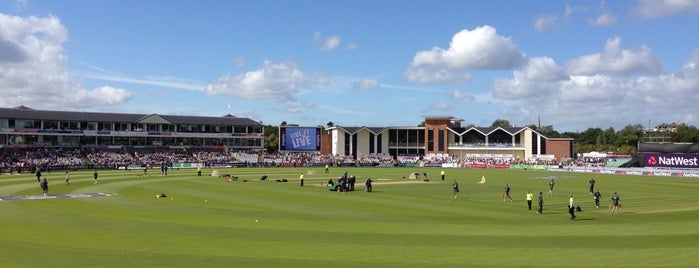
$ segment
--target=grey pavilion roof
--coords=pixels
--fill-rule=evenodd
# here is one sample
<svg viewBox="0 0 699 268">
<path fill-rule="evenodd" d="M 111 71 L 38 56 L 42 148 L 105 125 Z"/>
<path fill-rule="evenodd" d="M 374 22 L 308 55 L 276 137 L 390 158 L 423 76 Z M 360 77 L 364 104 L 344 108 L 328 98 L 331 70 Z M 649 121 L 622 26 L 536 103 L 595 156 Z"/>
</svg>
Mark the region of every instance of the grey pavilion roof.
<svg viewBox="0 0 699 268">
<path fill-rule="evenodd" d="M 158 116 L 173 124 L 192 124 L 215 125 L 234 125 L 257 126 L 262 126 L 262 124 L 249 118 L 236 117 L 229 114 L 221 117 L 194 116 L 176 115 L 141 114 L 131 113 L 109 113 L 87 112 L 35 110 L 25 107 L 17 107 L 15 108 L 0 108 L 0 118 L 34 120 L 72 121 L 95 122 L 111 122 L 138 123 L 142 120 L 154 116 Z"/>
</svg>

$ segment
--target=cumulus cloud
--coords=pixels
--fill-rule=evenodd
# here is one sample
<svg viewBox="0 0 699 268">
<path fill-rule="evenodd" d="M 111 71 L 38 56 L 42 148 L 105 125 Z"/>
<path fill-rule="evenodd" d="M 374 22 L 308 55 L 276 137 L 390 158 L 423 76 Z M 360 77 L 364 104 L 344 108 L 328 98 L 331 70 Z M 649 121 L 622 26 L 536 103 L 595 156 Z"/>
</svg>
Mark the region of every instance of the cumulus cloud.
<svg viewBox="0 0 699 268">
<path fill-rule="evenodd" d="M 535 18 L 533 23 L 533 27 L 536 31 L 543 32 L 548 31 L 555 27 L 556 26 L 558 21 L 558 17 L 554 15 L 540 15 Z"/>
<path fill-rule="evenodd" d="M 591 19 L 587 22 L 591 25 L 596 26 L 612 26 L 617 23 L 617 18 L 613 14 L 609 12 L 605 12 L 594 19 Z"/>
<path fill-rule="evenodd" d="M 85 106 L 91 106 L 90 104 L 98 103 L 103 104 L 110 105 L 114 105 L 119 104 L 134 96 L 134 94 L 125 89 L 117 88 L 109 86 L 104 86 L 89 90 L 78 90 L 73 93 L 74 94 L 71 98 L 76 102 L 86 102 Z"/>
<path fill-rule="evenodd" d="M 265 60 L 259 69 L 235 75 L 228 74 L 220 77 L 206 86 L 204 92 L 208 95 L 226 95 L 251 100 L 263 99 L 283 102 L 296 100 L 296 96 L 304 89 L 308 89 L 316 85 L 326 83 L 327 77 L 320 75 L 309 75 L 302 72 L 294 62 L 289 62 L 273 63 Z"/>
<path fill-rule="evenodd" d="M 557 65 L 553 59 L 546 57 L 536 57 L 530 59 L 528 63 L 519 71 L 513 71 L 513 79 L 495 79 L 493 83 L 494 87 L 493 93 L 495 97 L 507 100 L 513 100 L 531 98 L 536 98 L 548 95 L 557 90 L 561 82 L 569 79 L 568 75 L 561 67 Z"/>
<path fill-rule="evenodd" d="M 56 16 L 41 17 L 29 16 L 30 17 L 13 16 L 0 13 L 0 87 L 6 96 L 22 96 L 21 103 L 30 107 L 41 109 L 70 109 L 93 108 L 100 105 L 115 105 L 126 101 L 133 97 L 133 93 L 127 90 L 108 86 L 100 87 L 91 90 L 83 89 L 80 81 L 71 75 L 68 66 L 68 61 L 63 49 L 63 44 L 68 38 L 68 31 Z M 0 106 L 11 107 L 20 104 L 13 98 L 0 98 Z"/>
<path fill-rule="evenodd" d="M 474 69 L 508 69 L 516 66 L 526 58 L 525 54 L 519 51 L 516 45 L 511 41 L 509 37 L 498 35 L 496 29 L 488 25 L 485 25 L 471 30 L 465 29 L 455 34 L 452 38 L 449 48 L 445 49 L 434 46 L 431 50 L 418 51 L 410 64 L 411 67 L 430 66 L 441 66 L 449 68 Z"/>
<path fill-rule="evenodd" d="M 327 37 L 322 35 L 323 34 L 319 32 L 315 32 L 314 35 L 314 40 L 315 42 L 320 44 L 321 45 L 320 49 L 324 51 L 330 51 L 335 49 L 339 46 L 341 42 L 340 37 L 336 36 L 331 36 Z"/>
<path fill-rule="evenodd" d="M 26 60 L 27 56 L 24 51 L 22 47 L 18 44 L 10 40 L 5 39 L 1 34 L 0 36 L 0 62 L 7 62 L 5 63 L 14 62 L 21 62 Z"/>
<path fill-rule="evenodd" d="M 510 38 L 498 35 L 495 28 L 487 25 L 470 30 L 466 29 L 454 34 L 448 49 L 434 47 L 430 50 L 418 51 L 404 73 L 405 78 L 412 83 L 432 83 L 459 82 L 470 78 L 470 74 L 464 72 L 464 70 L 488 70 L 513 68 L 526 59 L 526 55 L 518 50 Z"/>
<path fill-rule="evenodd" d="M 635 73 L 642 74 L 653 74 L 661 72 L 662 68 L 660 62 L 655 56 L 650 48 L 642 46 L 629 50 L 620 48 L 621 39 L 617 37 L 606 41 L 605 52 L 582 56 L 569 62 L 567 67 L 569 72 L 574 75 L 590 75 L 603 73 L 624 74 L 631 74 Z"/>
<path fill-rule="evenodd" d="M 639 0 L 637 6 L 633 8 L 632 13 L 633 14 L 641 18 L 649 19 L 666 17 L 684 13 L 699 13 L 699 0 Z"/>
<path fill-rule="evenodd" d="M 561 67 L 557 65 L 553 59 L 546 57 L 535 57 L 530 59 L 526 65 L 525 65 L 519 75 L 524 77 L 525 79 L 535 81 L 558 81 L 568 79 L 566 72 Z"/>
<path fill-rule="evenodd" d="M 562 70 L 549 59 L 545 58 L 533 59 L 520 70 L 514 71 L 511 79 L 502 78 L 494 80 L 492 89 L 494 99 L 511 103 L 504 116 L 513 121 L 532 121 L 526 116 L 542 115 L 559 128 L 575 127 L 576 126 L 601 127 L 613 126 L 619 122 L 628 122 L 632 124 L 640 118 L 653 118 L 660 121 L 694 121 L 695 105 L 699 100 L 699 51 L 698 49 L 682 68 L 673 73 L 667 74 L 659 73 L 631 76 L 620 73 L 599 73 L 555 76 L 551 77 L 532 74 L 551 68 Z"/>
</svg>

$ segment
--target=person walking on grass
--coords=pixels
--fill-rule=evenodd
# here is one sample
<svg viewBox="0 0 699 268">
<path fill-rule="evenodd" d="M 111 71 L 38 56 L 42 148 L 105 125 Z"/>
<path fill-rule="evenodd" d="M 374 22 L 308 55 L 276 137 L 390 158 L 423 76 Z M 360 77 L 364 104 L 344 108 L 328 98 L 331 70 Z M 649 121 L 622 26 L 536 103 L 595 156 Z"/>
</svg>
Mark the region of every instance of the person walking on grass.
<svg viewBox="0 0 699 268">
<path fill-rule="evenodd" d="M 612 213 L 618 213 L 618 211 L 620 204 L 620 199 L 616 192 L 615 192 L 612 197 L 612 207 L 610 211 Z"/>
<path fill-rule="evenodd" d="M 548 185 L 549 185 L 548 193 L 547 194 L 548 196 L 552 196 L 553 195 L 553 191 L 555 183 L 554 179 L 551 179 Z"/>
<path fill-rule="evenodd" d="M 98 180 L 98 172 L 95 170 L 93 174 L 93 184 L 97 184 Z"/>
<path fill-rule="evenodd" d="M 538 197 L 538 202 L 539 208 L 537 212 L 538 214 L 542 214 L 543 212 L 543 192 L 539 192 Z"/>
<path fill-rule="evenodd" d="M 454 197 L 454 199 L 458 198 L 459 188 L 458 189 L 458 184 L 456 180 L 455 179 L 452 185 Z"/>
<path fill-rule="evenodd" d="M 512 199 L 510 195 L 510 188 L 509 184 L 506 184 L 505 188 L 504 186 L 503 198 L 503 202 L 505 202 L 508 198 L 511 202 L 512 200 Z"/>
<path fill-rule="evenodd" d="M 66 185 L 70 185 L 70 174 L 68 170 L 66 170 L 65 179 Z"/>
<path fill-rule="evenodd" d="M 602 198 L 601 194 L 598 189 L 593 193 L 593 196 L 595 203 L 596 208 L 599 208 L 600 200 Z"/>
<path fill-rule="evenodd" d="M 528 189 L 528 191 L 526 195 L 526 199 L 528 207 L 528 210 L 531 210 L 532 207 L 533 195 Z"/>
<path fill-rule="evenodd" d="M 49 188 L 48 187 L 48 183 L 45 177 L 40 181 L 40 186 L 42 190 L 44 196 L 47 196 Z"/>
</svg>

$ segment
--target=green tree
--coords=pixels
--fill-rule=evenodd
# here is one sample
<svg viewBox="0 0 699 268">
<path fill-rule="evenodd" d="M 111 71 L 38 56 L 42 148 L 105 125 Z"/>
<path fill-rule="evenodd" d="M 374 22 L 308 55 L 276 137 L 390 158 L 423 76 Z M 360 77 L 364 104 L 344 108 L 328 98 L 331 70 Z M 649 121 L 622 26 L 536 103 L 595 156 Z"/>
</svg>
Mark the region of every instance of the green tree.
<svg viewBox="0 0 699 268">
<path fill-rule="evenodd" d="M 616 140 L 616 133 L 613 127 L 610 127 L 598 135 L 596 140 L 596 144 L 600 144 L 607 145 L 613 144 Z"/>
<path fill-rule="evenodd" d="M 491 125 L 491 127 L 503 127 L 503 128 L 507 127 L 511 127 L 511 125 L 509 121 L 505 119 L 496 119 Z"/>
<path fill-rule="evenodd" d="M 270 125 L 266 125 L 264 129 L 265 136 L 264 143 L 264 147 L 266 151 L 270 153 L 277 152 L 279 147 L 279 137 L 278 135 L 279 131 L 279 127 L 274 126 Z"/>
<path fill-rule="evenodd" d="M 682 142 L 699 143 L 699 130 L 694 126 L 689 126 L 684 123 L 681 123 L 683 124 L 679 124 L 676 128 L 675 139 L 678 142 Z"/>
<path fill-rule="evenodd" d="M 635 146 L 642 139 L 644 127 L 640 124 L 636 124 L 634 125 L 628 125 L 622 129 L 617 133 L 617 138 L 614 144 L 618 146 Z"/>
<path fill-rule="evenodd" d="M 532 129 L 548 138 L 557 138 L 561 137 L 561 134 L 554 129 L 552 125 L 548 125 L 539 127 L 533 124 L 527 125 L 531 130 Z"/>
</svg>

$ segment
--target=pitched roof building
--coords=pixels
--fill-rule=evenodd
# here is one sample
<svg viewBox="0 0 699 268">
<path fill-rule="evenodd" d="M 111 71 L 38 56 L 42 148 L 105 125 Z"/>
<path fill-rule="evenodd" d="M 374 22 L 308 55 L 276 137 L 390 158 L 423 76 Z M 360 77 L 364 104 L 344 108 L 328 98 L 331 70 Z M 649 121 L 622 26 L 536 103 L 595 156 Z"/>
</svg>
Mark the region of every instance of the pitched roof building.
<svg viewBox="0 0 699 268">
<path fill-rule="evenodd" d="M 20 146 L 147 146 L 226 146 L 242 149 L 262 149 L 264 144 L 263 124 L 248 118 L 236 117 L 229 114 L 220 117 L 146 114 L 59 111 L 37 110 L 22 106 L 13 108 L 0 108 L 0 145 L 5 147 Z"/>
</svg>

